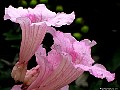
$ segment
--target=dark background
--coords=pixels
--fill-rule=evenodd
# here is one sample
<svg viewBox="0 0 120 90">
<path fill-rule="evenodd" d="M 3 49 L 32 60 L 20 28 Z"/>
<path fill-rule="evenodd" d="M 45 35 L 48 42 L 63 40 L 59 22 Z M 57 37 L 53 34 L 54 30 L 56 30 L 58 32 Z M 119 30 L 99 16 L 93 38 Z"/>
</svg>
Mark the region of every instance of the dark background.
<svg viewBox="0 0 120 90">
<path fill-rule="evenodd" d="M 82 36 L 79 40 L 81 40 L 87 38 L 91 40 L 96 40 L 97 44 L 94 48 L 93 46 L 93 51 L 92 55 L 98 57 L 98 60 L 95 62 L 98 63 L 103 64 L 109 71 L 117 73 L 116 74 L 116 79 L 112 82 L 109 83 L 105 80 L 98 79 L 90 75 L 89 76 L 87 80 L 89 86 L 85 87 L 75 87 L 75 83 L 74 82 L 70 84 L 71 86 L 71 90 L 99 90 L 99 87 L 110 87 L 112 88 L 119 87 L 120 83 L 120 43 L 119 45 L 120 39 L 120 2 L 114 1 L 109 2 L 97 1 L 93 1 L 95 2 L 90 1 L 74 0 L 48 0 L 48 2 L 44 4 L 49 5 L 51 5 L 50 10 L 58 12 L 55 9 L 57 5 L 62 5 L 63 7 L 63 12 L 70 13 L 74 11 L 76 15 L 76 19 L 77 17 L 81 17 L 85 20 L 83 24 L 76 24 L 75 21 L 69 26 L 63 26 L 57 29 L 61 30 L 60 31 L 72 33 L 79 32 L 83 35 Z M 21 39 L 6 40 L 5 38 L 8 37 L 3 33 L 7 33 L 11 30 L 13 30 L 12 35 L 13 34 L 17 35 L 21 34 L 21 31 L 18 32 L 14 30 L 19 29 L 19 25 L 18 25 L 14 23 L 9 20 L 5 21 L 3 19 L 4 13 L 4 9 L 10 5 L 11 5 L 17 8 L 17 7 L 22 6 L 21 0 L 0 0 L 0 61 L 0 90 L 7 90 L 14 85 L 14 80 L 10 77 L 10 73 L 13 66 L 12 64 L 8 64 L 4 61 L 8 61 L 11 63 L 13 62 L 15 57 L 19 52 L 19 48 Z M 81 32 L 80 30 L 83 25 L 87 25 L 89 27 L 89 31 L 86 33 Z M 49 34 L 47 38 L 47 35 L 43 43 L 47 46 L 51 45 L 51 41 L 49 38 Z M 36 5 L 31 5 L 28 3 L 32 0 L 28 0 L 30 1 L 27 1 L 28 5 L 23 7 L 33 7 Z M 11 46 L 15 46 L 16 47 L 11 47 Z M 36 3 L 40 3 L 39 1 Z"/>
</svg>

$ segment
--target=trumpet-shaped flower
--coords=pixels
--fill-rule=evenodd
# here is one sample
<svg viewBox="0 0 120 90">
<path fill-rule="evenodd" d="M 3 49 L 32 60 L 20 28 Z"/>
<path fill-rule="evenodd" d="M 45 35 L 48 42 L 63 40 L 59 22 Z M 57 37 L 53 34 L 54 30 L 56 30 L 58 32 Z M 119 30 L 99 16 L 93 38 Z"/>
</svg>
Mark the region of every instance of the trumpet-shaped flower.
<svg viewBox="0 0 120 90">
<path fill-rule="evenodd" d="M 18 86 L 15 85 L 12 89 L 13 90 L 17 90 L 15 89 L 16 87 L 19 89 L 21 86 L 22 88 L 21 90 L 27 89 L 25 90 L 68 90 L 68 84 L 75 80 L 81 75 L 82 75 L 84 71 L 89 71 L 90 73 L 91 74 L 98 78 L 102 78 L 100 79 L 106 78 L 108 82 L 113 81 L 115 76 L 114 72 L 112 75 L 109 71 L 107 71 L 103 65 L 99 64 L 91 65 L 95 62 L 94 61 L 91 57 L 91 47 L 95 45 L 97 43 L 94 41 L 91 42 L 91 41 L 87 39 L 83 40 L 79 42 L 68 33 L 63 33 L 59 31 L 52 31 L 51 34 L 53 35 L 54 43 L 51 48 L 53 49 L 46 55 L 46 51 L 45 48 L 42 48 L 42 45 L 39 47 L 35 54 L 36 56 L 36 60 L 38 64 L 38 65 L 30 70 L 28 70 L 25 77 L 24 82 L 22 86 L 18 85 Z"/>
<path fill-rule="evenodd" d="M 41 44 L 43 40 L 47 30 L 50 29 L 50 26 L 54 26 L 59 27 L 63 25 L 68 25 L 72 23 L 75 17 L 74 12 L 70 13 L 72 14 L 58 13 L 56 15 L 56 13 L 49 10 L 48 10 L 44 4 L 39 4 L 34 9 L 30 8 L 26 9 L 21 8 L 23 7 L 15 8 L 11 6 L 10 5 L 7 9 L 6 7 L 5 10 L 4 20 L 10 19 L 12 21 L 16 23 L 19 23 L 21 27 L 22 31 L 22 40 L 20 50 L 19 56 L 19 60 L 14 67 L 11 74 L 13 78 L 17 81 L 23 81 L 27 70 L 27 64 L 30 59 L 35 53 L 35 52 L 38 48 L 40 44 Z"/>
<path fill-rule="evenodd" d="M 44 22 L 48 25 L 46 26 L 54 26 L 59 27 L 63 25 L 68 25 L 72 23 L 75 18 L 75 15 L 73 11 L 71 14 L 67 14 L 63 12 L 61 13 L 57 13 L 56 15 L 56 13 L 49 10 L 48 10 L 44 4 L 38 4 L 34 9 L 30 8 L 26 9 L 23 9 L 23 7 L 15 8 L 11 6 L 10 6 L 7 8 L 5 8 L 5 12 L 4 19 L 5 20 L 9 19 L 14 22 L 17 22 L 17 18 L 21 18 L 25 17 L 29 18 L 32 23 L 36 23 L 41 25 L 42 24 L 39 24 Z"/>
<path fill-rule="evenodd" d="M 52 46 L 52 49 L 54 49 L 60 52 L 61 52 L 61 51 L 66 53 L 70 55 L 72 58 L 72 62 L 75 68 L 79 68 L 80 70 L 82 69 L 84 71 L 89 71 L 90 73 L 91 74 L 98 78 L 102 78 L 100 79 L 106 78 L 108 82 L 113 81 L 115 77 L 115 74 L 114 73 L 112 74 L 108 71 L 106 69 L 103 65 L 99 64 L 91 65 L 95 62 L 94 61 L 91 56 L 91 47 L 95 45 L 97 43 L 94 41 L 91 42 L 90 40 L 86 39 L 85 39 L 81 41 L 80 42 L 76 40 L 68 33 L 65 34 L 59 31 L 55 32 L 57 31 L 55 31 L 51 33 L 53 35 L 54 43 Z"/>
<path fill-rule="evenodd" d="M 21 90 L 25 90 L 23 89 L 30 90 L 68 90 L 68 85 L 66 85 L 73 81 L 83 73 L 83 70 L 78 70 L 74 67 L 72 63 L 72 59 L 70 55 L 62 52 L 61 53 L 55 50 L 54 49 L 49 52 L 47 56 L 46 57 L 46 53 L 45 49 L 40 46 L 38 50 L 37 49 L 35 56 L 36 54 L 36 60 L 38 64 L 38 65 L 30 70 L 28 70 L 25 77 L 24 82 L 22 86 L 18 85 L 18 86 L 15 85 L 12 89 L 12 90 L 16 90 L 17 88 L 21 88 Z"/>
</svg>

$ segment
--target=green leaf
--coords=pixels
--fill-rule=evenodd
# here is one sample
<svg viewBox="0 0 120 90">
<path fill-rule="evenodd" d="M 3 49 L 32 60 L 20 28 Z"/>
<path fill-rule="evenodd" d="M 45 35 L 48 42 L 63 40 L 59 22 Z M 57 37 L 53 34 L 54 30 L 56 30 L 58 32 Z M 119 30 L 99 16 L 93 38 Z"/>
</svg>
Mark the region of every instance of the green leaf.
<svg viewBox="0 0 120 90">
<path fill-rule="evenodd" d="M 20 30 L 16 30 L 14 33 L 14 30 L 11 30 L 5 33 L 3 33 L 3 36 L 5 36 L 5 40 L 20 40 L 21 39 L 21 35 L 19 31 Z"/>
<path fill-rule="evenodd" d="M 119 66 L 120 68 L 120 48 L 118 49 L 117 50 L 114 54 L 112 61 L 108 62 L 106 66 L 107 66 L 109 70 L 115 71 Z"/>
<path fill-rule="evenodd" d="M 0 80 L 6 79 L 11 77 L 11 70 L 9 69 L 5 71 L 0 70 Z"/>
<path fill-rule="evenodd" d="M 21 39 L 21 35 L 10 35 L 10 34 L 6 36 L 5 40 L 20 40 Z"/>
<path fill-rule="evenodd" d="M 69 90 L 83 90 L 81 89 L 75 85 L 69 85 Z"/>
<path fill-rule="evenodd" d="M 91 86 L 90 84 L 90 89 L 88 90 L 100 90 L 100 89 L 102 86 L 103 81 L 101 80 L 96 81 L 98 82 L 92 82 Z"/>
</svg>

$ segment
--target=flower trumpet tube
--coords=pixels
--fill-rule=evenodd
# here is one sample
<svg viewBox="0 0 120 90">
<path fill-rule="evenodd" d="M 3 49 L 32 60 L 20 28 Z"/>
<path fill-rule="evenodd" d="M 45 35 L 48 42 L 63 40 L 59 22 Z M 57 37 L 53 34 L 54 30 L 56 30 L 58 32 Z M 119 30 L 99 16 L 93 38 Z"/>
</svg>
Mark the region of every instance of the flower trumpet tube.
<svg viewBox="0 0 120 90">
<path fill-rule="evenodd" d="M 11 75 L 12 75 L 12 76 L 15 80 L 16 81 L 23 81 L 24 79 L 24 77 L 26 73 L 27 68 L 27 64 L 30 59 L 34 54 L 37 49 L 41 43 L 45 35 L 47 28 L 47 27 L 45 23 L 41 23 L 41 25 L 37 25 L 35 24 L 31 25 L 29 19 L 27 18 L 19 18 L 18 17 L 17 22 L 19 22 L 22 30 L 22 38 L 20 50 L 19 56 L 19 60 L 13 68 Z"/>
<path fill-rule="evenodd" d="M 30 59 L 35 53 L 39 46 L 42 42 L 46 33 L 46 31 L 50 29 L 50 25 L 51 26 L 59 27 L 63 25 L 68 25 L 72 23 L 75 18 L 74 12 L 70 13 L 72 14 L 59 13 L 56 14 L 56 13 L 49 10 L 48 10 L 44 4 L 38 4 L 40 5 L 35 5 L 37 6 L 33 9 L 31 8 L 25 9 L 21 8 L 23 7 L 15 8 L 11 6 L 10 5 L 7 9 L 6 7 L 5 10 L 4 20 L 10 19 L 12 21 L 16 23 L 19 23 L 22 30 L 22 40 L 20 50 L 19 56 L 19 60 L 13 68 L 11 75 L 15 80 L 16 81 L 23 81 L 27 70 L 27 64 Z"/>
</svg>

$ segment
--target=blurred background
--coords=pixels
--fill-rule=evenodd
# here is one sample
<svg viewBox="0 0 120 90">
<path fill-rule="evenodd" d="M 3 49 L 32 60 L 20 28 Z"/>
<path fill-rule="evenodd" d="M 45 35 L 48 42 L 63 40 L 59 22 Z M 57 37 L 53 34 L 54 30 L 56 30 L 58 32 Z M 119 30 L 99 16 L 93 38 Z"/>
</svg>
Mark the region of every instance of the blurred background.
<svg viewBox="0 0 120 90">
<path fill-rule="evenodd" d="M 100 88 L 109 88 L 107 87 L 114 88 L 109 90 L 117 90 L 120 86 L 120 43 L 120 12 L 120 2 L 114 1 L 108 2 L 98 1 L 94 1 L 94 4 L 92 1 L 80 0 L 0 0 L 0 90 L 10 90 L 10 89 L 15 83 L 10 74 L 12 69 L 18 58 L 19 51 L 21 39 L 21 30 L 19 26 L 19 24 L 14 23 L 9 20 L 4 21 L 3 19 L 5 7 L 7 7 L 11 5 L 17 8 L 18 7 L 23 6 L 21 7 L 27 8 L 29 7 L 34 8 L 36 4 L 44 3 L 51 11 L 57 12 L 61 12 L 70 13 L 73 11 L 75 12 L 76 18 L 72 24 L 68 26 L 65 25 L 59 28 L 55 28 L 61 31 L 66 33 L 70 33 L 79 41 L 83 39 L 87 39 L 94 40 L 98 43 L 92 49 L 92 56 L 94 60 L 98 63 L 103 64 L 106 68 L 108 70 L 112 72 L 112 73 L 116 73 L 116 79 L 113 81 L 108 83 L 105 79 L 98 79 L 86 72 L 80 77 L 77 80 L 70 83 L 70 90 L 100 90 Z M 53 43 L 51 35 L 48 34 L 47 33 L 43 42 L 45 48 L 49 51 L 49 48 L 52 44 Z M 34 55 L 29 63 L 33 62 L 34 64 L 29 64 L 28 66 L 29 68 L 34 66 L 35 62 L 34 57 Z"/>
</svg>

